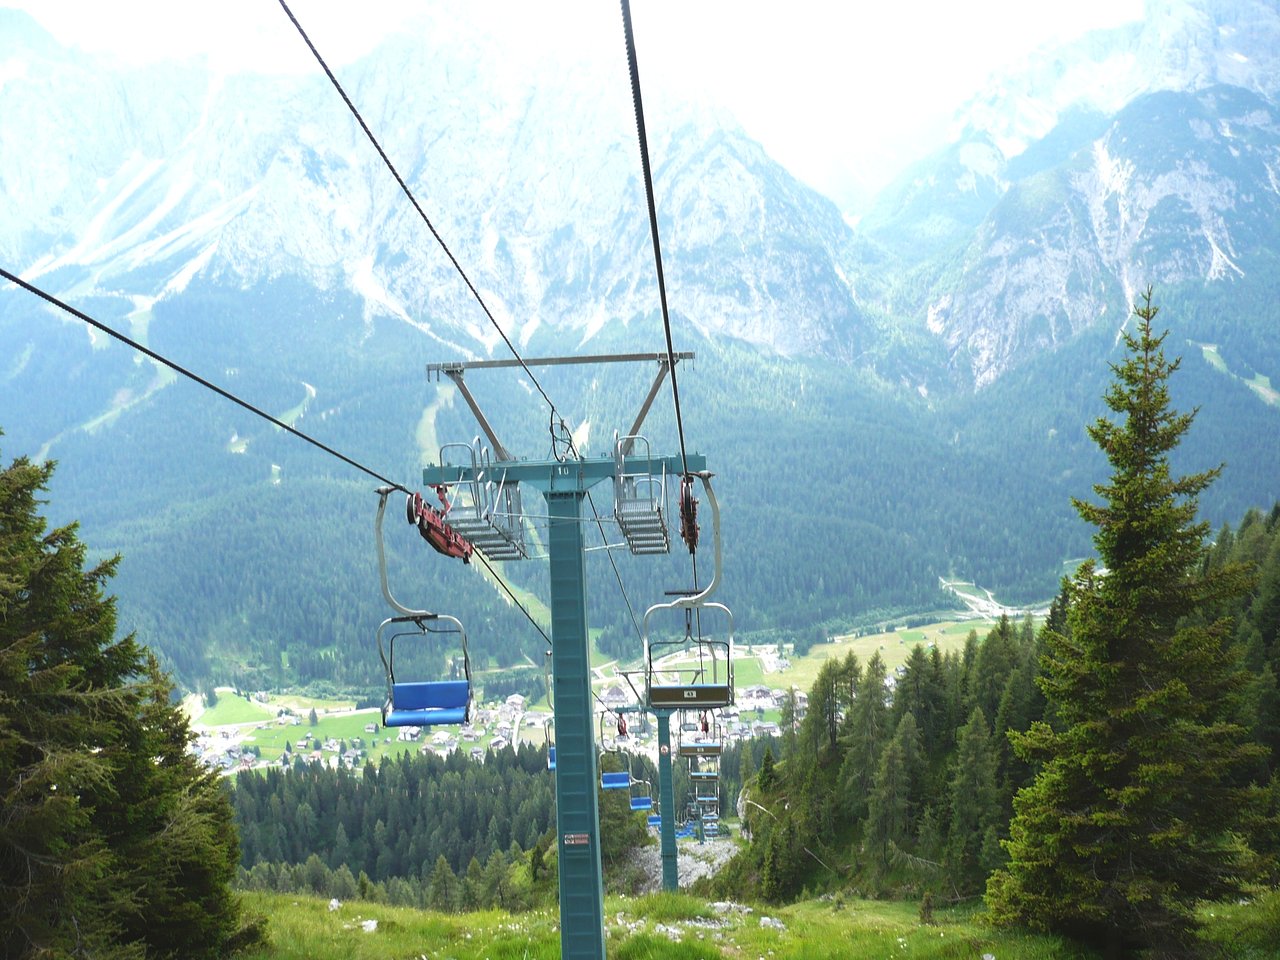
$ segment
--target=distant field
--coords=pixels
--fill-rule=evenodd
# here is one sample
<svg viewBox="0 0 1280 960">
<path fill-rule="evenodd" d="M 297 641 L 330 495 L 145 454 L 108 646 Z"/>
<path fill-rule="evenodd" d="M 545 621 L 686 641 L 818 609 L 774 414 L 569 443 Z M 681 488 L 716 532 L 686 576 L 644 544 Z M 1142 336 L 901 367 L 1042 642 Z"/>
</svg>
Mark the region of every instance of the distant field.
<svg viewBox="0 0 1280 960">
<path fill-rule="evenodd" d="M 944 654 L 951 650 L 961 650 L 970 631 L 976 630 L 981 640 L 995 624 L 990 619 L 965 621 L 947 621 L 910 629 L 857 637 L 836 637 L 833 642 L 815 645 L 806 656 L 793 660 L 791 668 L 781 674 L 768 675 L 764 681 L 771 686 L 795 686 L 805 691 L 811 689 L 824 662 L 833 657 L 842 659 L 852 652 L 857 656 L 860 663 L 865 665 L 877 651 L 890 671 L 906 662 L 913 646 L 933 643 Z M 737 668 L 735 664 L 735 681 L 741 684 L 737 679 Z"/>
<path fill-rule="evenodd" d="M 743 689 L 749 686 L 768 683 L 760 660 L 756 657 L 734 659 L 734 684 L 736 689 Z"/>
<path fill-rule="evenodd" d="M 200 726 L 218 726 L 261 721 L 274 718 L 276 710 L 256 702 L 251 701 L 227 691 L 219 694 L 217 703 L 214 707 L 205 709 L 198 722 Z"/>
<path fill-rule="evenodd" d="M 353 709 L 355 705 L 353 700 L 337 700 L 306 697 L 288 694 L 272 696 L 272 704 L 289 708 L 305 716 L 313 708 L 319 713 L 347 709 Z"/>
</svg>

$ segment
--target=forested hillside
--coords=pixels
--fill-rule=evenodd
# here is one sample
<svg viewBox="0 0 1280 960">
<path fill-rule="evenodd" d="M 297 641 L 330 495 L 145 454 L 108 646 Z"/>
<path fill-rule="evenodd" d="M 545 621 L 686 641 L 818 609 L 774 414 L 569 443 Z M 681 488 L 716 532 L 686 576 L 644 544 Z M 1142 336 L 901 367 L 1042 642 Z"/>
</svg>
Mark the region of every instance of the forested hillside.
<svg viewBox="0 0 1280 960">
<path fill-rule="evenodd" d="M 998 841 L 1007 839 L 1015 794 L 1041 767 L 1015 753 L 1008 734 L 1024 732 L 1036 721 L 1056 722 L 1041 691 L 1045 633 L 1065 628 L 1066 600 L 1060 596 L 1042 627 L 1005 620 L 984 637 L 972 635 L 962 655 L 943 655 L 917 647 L 886 695 L 885 670 L 877 657 L 863 665 L 854 658 L 831 662 L 809 693 L 809 712 L 794 734 L 780 740 L 766 766 L 744 767 L 749 782 L 746 827 L 753 836 L 751 851 L 716 883 L 722 894 L 746 886 L 768 899 L 784 899 L 848 884 L 893 895 L 918 897 L 929 891 L 940 901 L 981 895 L 988 874 L 1007 859 Z M 1238 526 L 1221 528 L 1204 562 L 1207 571 L 1242 565 L 1254 583 L 1247 594 L 1211 608 L 1196 619 L 1226 617 L 1235 625 L 1225 655 L 1245 669 L 1231 716 L 1263 750 L 1246 775 L 1269 791 L 1270 813 L 1257 821 L 1248 841 L 1265 858 L 1280 853 L 1273 826 L 1280 807 L 1280 701 L 1275 677 L 1280 669 L 1280 507 L 1267 512 L 1251 511 Z M 834 869 L 825 871 L 806 847 Z"/>
<path fill-rule="evenodd" d="M 296 760 L 290 768 L 236 778 L 233 797 L 241 835 L 240 883 L 255 890 L 308 890 L 343 897 L 360 895 L 402 905 L 461 910 L 498 906 L 515 911 L 554 899 L 556 887 L 555 779 L 547 767 L 546 751 L 525 745 L 490 752 L 482 763 L 469 760 L 458 750 L 443 758 L 430 751 L 354 771 Z M 626 870 L 627 855 L 634 846 L 648 842 L 643 818 L 632 812 L 626 795 L 600 791 L 602 858 L 610 870 L 610 889 L 626 890 L 638 880 Z M 635 774 L 656 783 L 656 774 L 637 757 Z"/>
<path fill-rule="evenodd" d="M 937 591 L 938 577 L 971 579 L 1010 602 L 1043 601 L 1052 595 L 1065 564 L 1088 554 L 1087 532 L 1068 508 L 1068 495 L 1099 479 L 1101 465 L 1080 427 L 1098 413 L 1103 378 L 1090 341 L 1029 366 L 973 398 L 934 402 L 836 364 L 772 358 L 730 343 L 702 341 L 681 373 L 690 445 L 708 456 L 723 506 L 726 551 L 724 596 L 745 635 L 786 641 L 800 631 L 868 626 L 905 613 L 944 609 L 954 602 Z M 187 688 L 228 681 L 246 689 L 324 682 L 367 696 L 380 681 L 371 632 L 382 617 L 372 539 L 376 482 L 181 380 L 127 408 L 92 432 L 70 431 L 57 443 L 56 511 L 76 510 L 98 549 L 123 553 L 119 582 L 124 622 L 142 631 Z M 297 426 L 407 486 L 444 441 L 469 439 L 478 430 L 451 386 L 424 381 L 420 354 L 400 324 L 376 325 L 374 338 L 358 341 L 343 319 L 356 308 L 336 298 L 319 315 L 301 292 L 279 284 L 261 292 L 247 316 L 257 327 L 283 315 L 324 350 L 222 344 L 225 301 L 211 293 L 195 316 L 181 319 L 162 308 L 152 322 L 152 341 L 279 414 L 302 404 Z M 1179 404 L 1200 407 L 1202 428 L 1177 452 L 1178 462 L 1200 467 L 1229 460 L 1229 470 L 1203 500 L 1213 524 L 1232 521 L 1263 498 L 1280 469 L 1280 450 L 1251 441 L 1274 414 L 1245 384 L 1214 368 L 1196 343 L 1202 323 L 1166 309 L 1186 374 L 1176 387 Z M 543 639 L 476 570 L 434 556 L 392 508 L 387 526 L 393 583 L 404 599 L 456 614 L 468 625 L 478 668 L 540 661 Z M 547 389 L 564 410 L 590 425 L 586 451 L 608 452 L 614 425 L 629 425 L 653 376 L 646 367 L 602 369 L 595 378 L 545 373 Z M 512 403 L 509 371 L 487 371 L 468 378 L 503 439 L 523 456 L 546 456 L 544 415 L 532 400 Z M 589 600 L 601 647 L 624 661 L 639 656 L 639 638 L 603 553 L 589 556 Z M 689 579 L 687 560 L 631 557 L 614 552 L 633 608 L 640 611 Z M 39 404 L 12 427 L 14 445 L 33 449 L 56 429 L 50 404 Z M 72 372 L 86 386 L 108 375 L 118 348 L 87 350 Z M 504 563 L 504 576 L 545 599 L 543 563 Z M 645 428 L 658 452 L 674 431 L 669 405 L 659 404 Z M 70 334 L 73 329 L 13 300 L 32 330 Z M 611 492 L 602 485 L 595 500 L 607 521 Z M 134 367 L 139 393 L 156 374 Z M 276 373 L 281 361 L 290 367 L 286 385 Z"/>
</svg>

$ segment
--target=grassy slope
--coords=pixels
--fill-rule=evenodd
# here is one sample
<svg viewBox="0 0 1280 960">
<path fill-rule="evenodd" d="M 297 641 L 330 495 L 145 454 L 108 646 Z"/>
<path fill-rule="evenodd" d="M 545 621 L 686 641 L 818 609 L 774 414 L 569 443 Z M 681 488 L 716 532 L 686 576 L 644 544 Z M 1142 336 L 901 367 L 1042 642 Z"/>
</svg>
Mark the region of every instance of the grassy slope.
<svg viewBox="0 0 1280 960">
<path fill-rule="evenodd" d="M 605 909 L 608 952 L 612 958 L 752 958 L 769 955 L 776 960 L 811 958 L 888 957 L 904 960 L 978 957 L 988 952 L 1002 960 L 1090 960 L 1093 956 L 1054 938 L 986 927 L 968 912 L 939 911 L 936 926 L 920 925 L 915 904 L 862 901 L 843 903 L 810 901 L 790 906 L 717 914 L 703 901 L 688 896 L 659 894 L 637 899 L 608 897 Z M 351 901 L 330 912 L 326 901 L 311 896 L 246 893 L 246 906 L 270 917 L 270 946 L 245 955 L 245 960 L 290 960 L 338 958 L 447 957 L 468 960 L 511 958 L 554 958 L 560 954 L 556 911 L 542 910 L 514 916 L 496 912 L 449 915 Z M 761 925 L 765 916 L 781 921 L 784 929 Z M 377 919 L 377 929 L 366 933 L 363 922 Z"/>
<path fill-rule="evenodd" d="M 778 674 L 766 674 L 764 682 L 772 686 L 794 686 L 806 692 L 811 688 L 824 661 L 832 657 L 842 659 L 851 651 L 864 666 L 877 651 L 890 672 L 906 662 L 914 646 L 934 644 L 944 653 L 963 650 L 965 640 L 970 630 L 976 630 L 980 639 L 985 637 L 994 624 L 994 620 L 975 620 L 939 622 L 915 628 L 858 637 L 837 637 L 830 643 L 814 645 L 807 655 L 794 661 L 789 669 Z M 735 664 L 735 685 L 741 688 L 743 684 L 739 670 Z"/>
<path fill-rule="evenodd" d="M 934 925 L 920 924 L 916 904 L 875 901 L 807 901 L 784 907 L 766 907 L 717 913 L 705 901 L 685 895 L 656 894 L 640 898 L 608 897 L 605 906 L 608 955 L 616 960 L 692 960 L 696 958 L 750 958 L 768 956 L 776 960 L 879 957 L 907 960 L 977 958 L 989 953 L 1000 960 L 1095 960 L 1096 955 L 1055 937 L 988 927 L 973 910 L 937 910 Z M 325 899 L 310 896 L 245 893 L 246 907 L 269 917 L 269 945 L 242 955 L 243 960 L 372 960 L 390 957 L 455 958 L 459 960 L 549 960 L 559 956 L 558 915 L 553 908 L 512 915 L 495 911 L 452 915 L 352 901 L 331 912 Z M 1272 959 L 1280 934 L 1280 891 L 1273 890 L 1248 903 L 1207 905 L 1202 911 L 1207 940 L 1221 948 L 1221 957 L 1242 960 Z M 783 930 L 761 924 L 764 916 L 782 922 Z M 367 920 L 378 921 L 373 931 L 363 929 Z"/>
</svg>

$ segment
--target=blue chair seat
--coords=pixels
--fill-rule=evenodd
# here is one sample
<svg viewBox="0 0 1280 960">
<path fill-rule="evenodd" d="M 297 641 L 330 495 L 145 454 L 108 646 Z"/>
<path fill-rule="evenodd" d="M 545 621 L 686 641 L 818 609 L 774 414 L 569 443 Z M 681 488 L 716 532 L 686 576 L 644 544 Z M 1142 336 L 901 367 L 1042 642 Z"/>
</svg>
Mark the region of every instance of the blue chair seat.
<svg viewBox="0 0 1280 960">
<path fill-rule="evenodd" d="M 606 790 L 615 789 L 630 789 L 630 775 L 628 771 L 621 772 L 604 772 L 601 776 L 601 787 Z"/>
<path fill-rule="evenodd" d="M 551 771 L 556 769 L 556 746 L 550 746 L 548 752 L 548 767 Z"/>
<path fill-rule="evenodd" d="M 656 814 L 647 816 L 647 821 L 649 826 L 661 826 L 661 816 Z"/>
<path fill-rule="evenodd" d="M 390 726 L 460 725 L 466 721 L 470 694 L 470 683 L 465 680 L 455 681 L 411 682 L 393 684 L 391 700 L 383 707 L 383 725 Z"/>
<path fill-rule="evenodd" d="M 653 801 L 652 797 L 631 797 L 631 807 L 632 811 L 651 810 L 653 807 Z"/>
</svg>

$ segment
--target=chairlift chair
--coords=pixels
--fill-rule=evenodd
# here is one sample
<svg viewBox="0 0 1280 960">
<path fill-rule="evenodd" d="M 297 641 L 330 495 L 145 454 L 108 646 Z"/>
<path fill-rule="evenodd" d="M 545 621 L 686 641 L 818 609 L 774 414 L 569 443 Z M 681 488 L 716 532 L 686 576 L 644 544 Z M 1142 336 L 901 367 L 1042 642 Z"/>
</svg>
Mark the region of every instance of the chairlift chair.
<svg viewBox="0 0 1280 960">
<path fill-rule="evenodd" d="M 656 472 L 647 439 L 639 435 L 620 437 L 615 437 L 615 516 L 631 553 L 637 555 L 669 553 L 670 545 L 666 516 L 666 478 L 665 463 L 660 463 L 662 469 Z"/>
<path fill-rule="evenodd" d="M 718 758 L 723 752 L 723 737 L 720 724 L 704 712 L 700 723 L 681 724 L 681 737 L 678 749 L 678 756 L 688 758 Z"/>
<path fill-rule="evenodd" d="M 527 557 L 520 489 L 517 482 L 507 480 L 506 471 L 499 465 L 494 465 L 489 451 L 477 437 L 472 443 L 446 443 L 440 449 L 441 465 L 448 463 L 447 451 L 454 449 L 464 451 L 463 460 L 469 459 L 472 479 L 455 484 L 447 510 L 448 521 L 460 534 L 492 560 L 522 559 Z"/>
<path fill-rule="evenodd" d="M 630 790 L 631 784 L 631 776 L 628 768 L 621 771 L 603 771 L 603 759 L 610 752 L 619 753 L 623 752 L 619 747 L 612 751 L 603 749 L 604 739 L 604 727 L 605 713 L 601 712 L 600 717 L 600 741 L 602 749 L 599 755 L 599 759 L 601 766 L 601 788 L 605 790 Z"/>
<path fill-rule="evenodd" d="M 631 783 L 630 772 L 625 770 L 618 772 L 602 772 L 601 777 L 601 788 L 605 790 L 629 790 Z"/>
<path fill-rule="evenodd" d="M 733 619 L 731 611 L 723 604 L 708 600 L 719 586 L 722 570 L 722 550 L 718 502 L 710 481 L 710 473 L 698 473 L 711 509 L 714 550 L 714 572 L 706 587 L 695 593 L 649 607 L 644 617 L 643 630 L 647 703 L 651 709 L 710 709 L 732 705 L 734 701 L 733 670 Z M 685 614 L 684 634 L 671 639 L 654 639 L 650 630 L 651 617 L 661 611 L 679 611 Z M 703 635 L 703 617 L 711 610 L 723 615 L 724 633 L 719 636 Z M 673 655 L 677 658 L 692 654 L 692 665 L 679 661 L 663 664 L 662 659 Z"/>
<path fill-rule="evenodd" d="M 633 811 L 648 811 L 653 809 L 654 801 L 651 792 L 651 786 L 648 780 L 632 779 L 631 783 L 632 791 L 630 799 L 630 806 Z M 642 784 L 644 788 L 637 793 L 634 788 Z"/>
<path fill-rule="evenodd" d="M 694 793 L 695 801 L 701 804 L 711 802 L 718 803 L 719 795 L 719 777 L 718 772 L 706 771 L 690 771 L 690 778 Z"/>
<path fill-rule="evenodd" d="M 434 614 L 427 616 L 412 615 L 387 618 L 379 627 L 377 633 L 378 650 L 387 678 L 387 696 L 382 708 L 382 725 L 390 727 L 444 725 L 461 725 L 470 719 L 472 687 L 465 631 L 458 619 L 445 615 Z M 459 679 L 403 681 L 396 678 L 396 642 L 410 637 L 432 640 L 442 637 L 456 640 L 461 647 L 463 677 Z"/>
<path fill-rule="evenodd" d="M 386 677 L 387 694 L 381 711 L 383 726 L 460 725 L 470 720 L 472 697 L 471 671 L 466 633 L 460 621 L 451 616 L 408 608 L 395 599 L 389 588 L 382 526 L 387 499 L 393 488 L 384 486 L 376 490 L 380 498 L 375 523 L 375 532 L 381 588 L 385 599 L 398 615 L 387 618 L 377 627 L 376 642 Z M 461 650 L 461 676 L 440 680 L 405 680 L 396 676 L 396 641 L 408 638 L 428 641 Z"/>
</svg>

